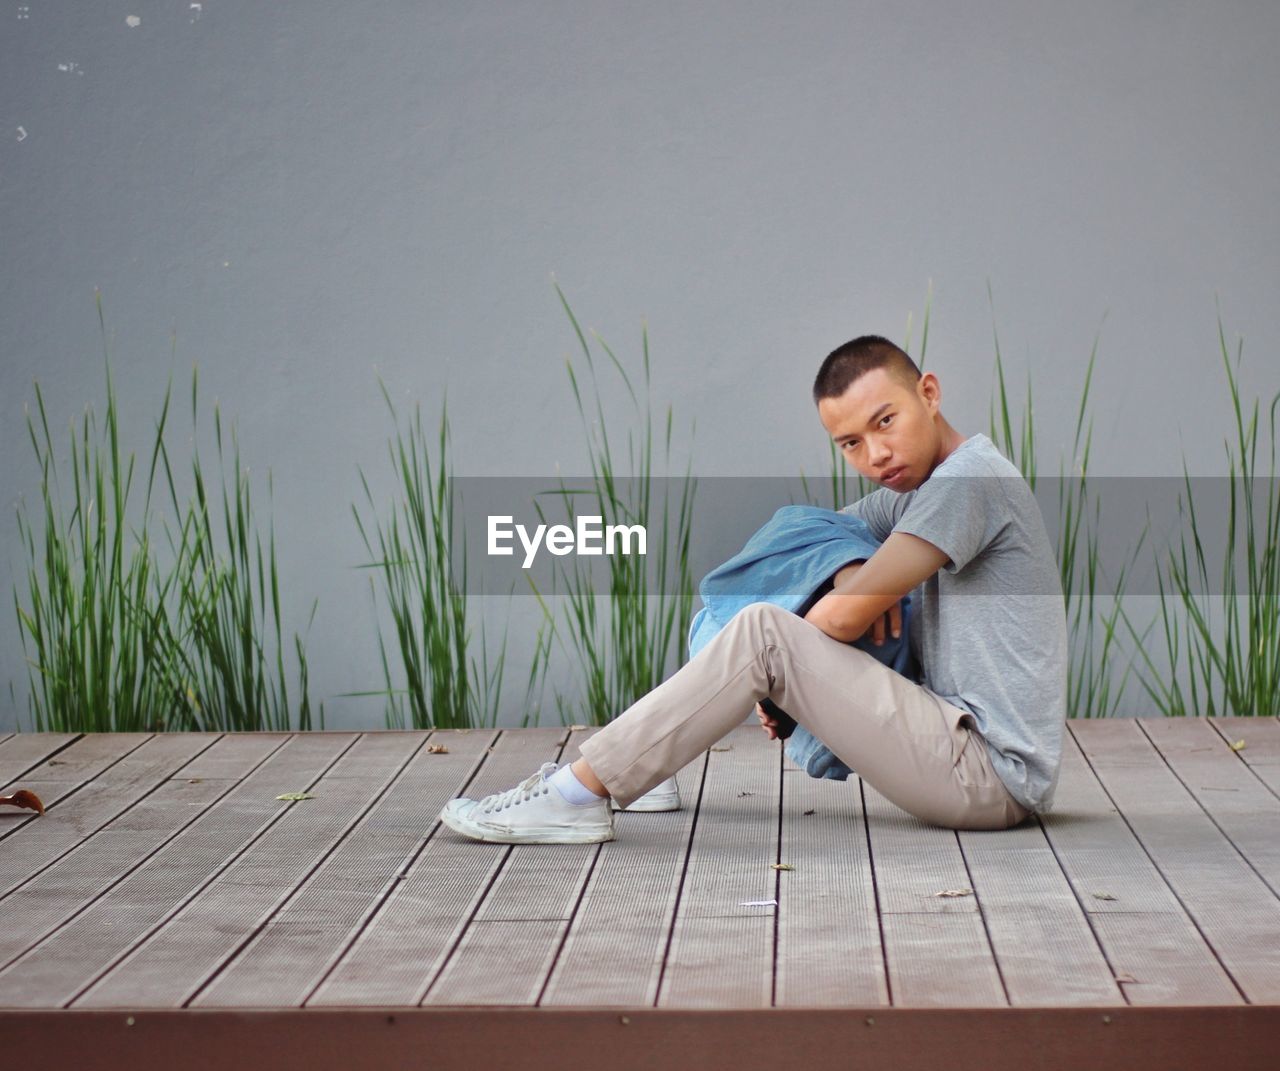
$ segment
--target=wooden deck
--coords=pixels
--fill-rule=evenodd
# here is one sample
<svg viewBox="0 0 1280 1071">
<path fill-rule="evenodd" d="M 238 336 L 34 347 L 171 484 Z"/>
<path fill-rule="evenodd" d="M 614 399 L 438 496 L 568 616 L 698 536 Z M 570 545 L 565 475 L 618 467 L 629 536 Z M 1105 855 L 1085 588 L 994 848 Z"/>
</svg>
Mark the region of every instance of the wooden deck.
<svg viewBox="0 0 1280 1071">
<path fill-rule="evenodd" d="M 906 1066 L 944 1054 L 950 1067 L 1053 1066 L 1046 1043 L 1096 1068 L 1168 1052 L 1172 1066 L 1272 1067 L 1280 1029 L 1280 722 L 1264 719 L 1072 721 L 1054 812 L 1008 832 L 956 832 L 922 825 L 863 783 L 814 781 L 784 761 L 779 746 L 747 722 L 679 773 L 685 809 L 673 813 L 616 815 L 617 840 L 601 845 L 511 847 L 470 842 L 435 821 L 447 799 L 505 789 L 547 760 L 570 761 L 591 730 L 254 734 L 18 734 L 0 739 L 0 785 L 39 793 L 46 815 L 0 806 L 0 1039 L 16 1067 L 59 1057 L 94 1067 L 169 1054 L 187 1067 L 225 1065 L 240 1044 L 278 1044 L 267 1067 L 321 1066 L 344 1045 L 357 1045 L 366 1065 L 403 1066 L 404 1045 L 430 1048 L 434 1066 L 492 1066 L 529 1059 L 524 1043 L 562 1044 L 569 1029 L 616 1048 L 620 1029 L 651 1066 L 668 1045 L 749 1066 L 835 1044 L 863 1054 L 863 1066 Z"/>
</svg>

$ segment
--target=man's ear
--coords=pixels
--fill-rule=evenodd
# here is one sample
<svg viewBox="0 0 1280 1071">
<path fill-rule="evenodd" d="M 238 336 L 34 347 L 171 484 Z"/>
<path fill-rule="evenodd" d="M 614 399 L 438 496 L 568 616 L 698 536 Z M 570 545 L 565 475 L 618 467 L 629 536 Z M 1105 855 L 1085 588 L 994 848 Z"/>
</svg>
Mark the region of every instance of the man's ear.
<svg viewBox="0 0 1280 1071">
<path fill-rule="evenodd" d="M 925 372 L 917 383 L 917 393 L 926 405 L 932 404 L 939 407 L 942 395 L 940 382 L 933 372 Z"/>
</svg>

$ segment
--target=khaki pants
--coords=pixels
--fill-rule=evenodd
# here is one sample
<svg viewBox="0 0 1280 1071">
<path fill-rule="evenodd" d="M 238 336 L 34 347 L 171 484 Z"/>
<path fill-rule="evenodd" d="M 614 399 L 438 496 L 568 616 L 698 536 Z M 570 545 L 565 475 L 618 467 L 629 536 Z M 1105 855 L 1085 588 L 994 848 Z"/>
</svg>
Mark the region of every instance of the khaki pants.
<svg viewBox="0 0 1280 1071">
<path fill-rule="evenodd" d="M 768 697 L 830 748 L 841 760 L 895 805 L 931 824 L 960 829 L 1004 829 L 1022 822 L 1030 812 L 1013 798 L 993 770 L 985 743 L 974 729 L 972 716 L 853 646 L 835 640 L 799 616 L 773 604 L 761 602 L 747 605 L 686 665 L 581 744 L 581 753 L 617 802 L 624 807 L 677 771 L 742 723 L 760 699 Z"/>
</svg>

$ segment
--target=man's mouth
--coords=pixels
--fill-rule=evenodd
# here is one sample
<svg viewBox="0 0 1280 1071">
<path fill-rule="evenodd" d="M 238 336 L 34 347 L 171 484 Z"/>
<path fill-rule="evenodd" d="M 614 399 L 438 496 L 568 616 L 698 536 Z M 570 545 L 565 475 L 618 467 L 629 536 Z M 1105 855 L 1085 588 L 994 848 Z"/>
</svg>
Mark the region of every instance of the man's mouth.
<svg viewBox="0 0 1280 1071">
<path fill-rule="evenodd" d="M 905 471 L 905 467 L 901 467 L 881 475 L 881 482 L 887 485 L 891 485 L 898 481 Z"/>
</svg>

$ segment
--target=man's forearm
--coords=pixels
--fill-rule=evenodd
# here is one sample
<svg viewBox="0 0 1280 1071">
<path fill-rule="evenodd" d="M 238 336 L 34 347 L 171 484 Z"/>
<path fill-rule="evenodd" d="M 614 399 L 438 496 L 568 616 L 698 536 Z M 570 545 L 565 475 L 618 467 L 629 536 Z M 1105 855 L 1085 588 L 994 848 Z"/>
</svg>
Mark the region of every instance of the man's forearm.
<svg viewBox="0 0 1280 1071">
<path fill-rule="evenodd" d="M 865 563 L 865 559 L 859 559 L 841 568 L 832 578 L 833 589 L 817 601 L 803 617 L 830 636 L 843 642 L 852 642 L 864 634 L 874 618 L 869 618 L 859 625 L 858 620 L 849 618 L 850 600 L 831 598 L 838 592 L 846 591 L 857 572 Z"/>
<path fill-rule="evenodd" d="M 827 593 L 805 614 L 804 619 L 814 625 L 833 638 L 846 643 L 852 642 L 863 635 L 879 613 L 865 608 L 859 613 L 858 601 L 847 596 L 841 596 L 838 589 Z"/>
<path fill-rule="evenodd" d="M 947 553 L 928 541 L 909 533 L 893 532 L 877 551 L 860 566 L 852 564 L 839 571 L 835 588 L 815 603 L 804 618 L 841 642 L 852 642 L 860 637 L 884 615 L 888 613 L 909 593 L 936 573 L 949 559 Z"/>
</svg>

